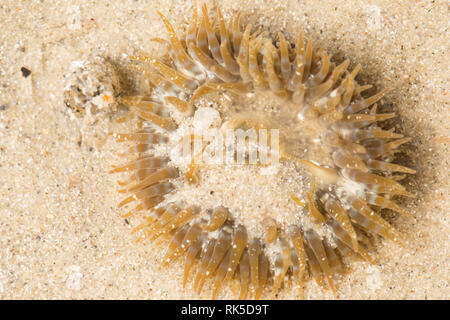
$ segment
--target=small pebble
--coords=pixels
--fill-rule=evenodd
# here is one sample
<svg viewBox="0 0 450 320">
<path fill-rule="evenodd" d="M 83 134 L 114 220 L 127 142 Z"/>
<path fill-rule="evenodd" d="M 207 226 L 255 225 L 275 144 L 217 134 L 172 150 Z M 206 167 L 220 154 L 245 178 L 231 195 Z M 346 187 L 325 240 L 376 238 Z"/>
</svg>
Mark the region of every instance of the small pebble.
<svg viewBox="0 0 450 320">
<path fill-rule="evenodd" d="M 24 67 L 23 67 L 19 70 L 21 70 L 23 77 L 27 78 L 31 73 L 32 72 L 28 69 Z"/>
</svg>

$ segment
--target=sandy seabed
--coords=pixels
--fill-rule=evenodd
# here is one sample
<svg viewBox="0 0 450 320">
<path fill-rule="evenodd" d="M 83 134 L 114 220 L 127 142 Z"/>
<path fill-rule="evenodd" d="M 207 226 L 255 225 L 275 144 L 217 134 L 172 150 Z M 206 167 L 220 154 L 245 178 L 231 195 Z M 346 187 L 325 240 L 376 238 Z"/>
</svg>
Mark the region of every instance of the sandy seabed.
<svg viewBox="0 0 450 320">
<path fill-rule="evenodd" d="M 181 31 L 191 17 L 192 1 L 76 1 L 5 1 L 0 4 L 0 299 L 174 299 L 209 298 L 209 289 L 200 296 L 193 295 L 191 288 L 182 289 L 182 269 L 179 265 L 166 270 L 160 267 L 163 250 L 155 250 L 147 243 L 136 243 L 130 222 L 120 217 L 116 180 L 108 171 L 117 160 L 117 143 L 108 137 L 107 132 L 124 129 L 106 114 L 86 124 L 86 119 L 71 116 L 63 102 L 64 77 L 73 61 L 99 55 L 112 60 L 125 80 L 133 76 L 126 67 L 128 56 L 141 51 L 160 55 L 162 48 L 148 39 L 167 35 L 157 13 L 159 9 Z M 358 80 L 391 90 L 383 102 L 398 114 L 397 130 L 413 139 L 404 149 L 403 163 L 417 170 L 417 174 L 405 180 L 406 187 L 418 197 L 402 203 L 417 219 L 412 221 L 402 217 L 392 218 L 392 224 L 405 235 L 405 248 L 386 240 L 378 241 L 374 253 L 375 265 L 357 261 L 350 263 L 348 273 L 336 278 L 337 296 L 322 290 L 312 281 L 307 282 L 305 296 L 309 299 L 449 299 L 450 228 L 449 224 L 450 188 L 449 159 L 450 130 L 449 103 L 450 74 L 449 1 L 312 1 L 244 1 L 227 0 L 219 2 L 227 18 L 241 9 L 255 25 L 262 26 L 271 32 L 281 30 L 292 39 L 302 28 L 308 36 L 318 39 L 336 59 L 349 58 L 353 67 L 359 62 L 363 68 Z M 281 299 L 294 299 L 297 293 L 289 287 L 279 293 Z M 209 8 L 216 8 L 219 1 L 206 1 Z M 224 291 L 220 298 L 233 298 L 231 291 Z M 32 72 L 24 78 L 23 66 Z M 124 88 L 131 85 L 125 81 Z"/>
</svg>

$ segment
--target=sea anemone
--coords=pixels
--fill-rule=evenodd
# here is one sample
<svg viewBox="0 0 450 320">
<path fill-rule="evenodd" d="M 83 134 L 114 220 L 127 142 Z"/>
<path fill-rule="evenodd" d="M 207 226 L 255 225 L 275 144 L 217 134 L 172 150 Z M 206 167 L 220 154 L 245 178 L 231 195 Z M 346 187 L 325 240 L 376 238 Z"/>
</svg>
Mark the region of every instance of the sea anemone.
<svg viewBox="0 0 450 320">
<path fill-rule="evenodd" d="M 355 79 L 361 67 L 348 71 L 349 60 L 335 66 L 323 47 L 300 33 L 294 44 L 287 41 L 282 33 L 278 33 L 278 41 L 274 41 L 265 31 L 254 31 L 249 23 L 242 32 L 240 25 L 240 12 L 227 22 L 218 8 L 216 18 L 211 21 L 205 4 L 200 18 L 195 8 L 184 39 L 179 38 L 170 22 L 160 13 L 168 32 L 168 39 L 152 39 L 168 47 L 168 54 L 158 59 L 143 54 L 133 58 L 137 70 L 141 71 L 150 84 L 150 93 L 143 95 L 120 97 L 119 101 L 141 120 L 141 126 L 133 133 L 114 133 L 117 141 L 133 143 L 124 155 L 132 158 L 128 163 L 114 168 L 112 172 L 131 172 L 128 180 L 119 182 L 126 197 L 118 207 L 136 203 L 124 216 L 140 216 L 145 220 L 133 230 L 142 234 L 140 238 L 158 242 L 168 241 L 168 248 L 163 259 L 163 266 L 184 258 L 184 286 L 191 277 L 194 290 L 200 293 L 207 279 L 212 279 L 214 299 L 224 284 L 238 282 L 240 287 L 239 298 L 260 298 L 264 290 L 270 286 L 273 295 L 291 279 L 299 287 L 299 296 L 303 297 L 303 283 L 310 276 L 321 286 L 334 291 L 333 276 L 344 272 L 343 258 L 354 254 L 373 264 L 368 251 L 371 234 L 378 234 L 401 244 L 401 235 L 379 214 L 384 208 L 412 217 L 391 198 L 397 196 L 413 197 L 399 182 L 405 176 L 393 173 L 415 173 L 412 169 L 392 163 L 399 146 L 410 140 L 400 134 L 380 128 L 379 123 L 394 117 L 394 113 L 378 113 L 376 102 L 382 98 L 386 91 L 364 98 L 362 94 L 371 85 L 359 85 Z M 181 143 L 192 145 L 197 137 L 184 129 L 217 127 L 222 133 L 226 129 L 279 129 L 279 164 L 273 162 L 251 165 L 249 152 L 236 152 L 233 158 L 244 157 L 243 165 L 203 165 L 197 160 L 209 144 L 202 145 L 201 152 L 186 158 L 175 152 Z M 200 207 L 195 196 L 205 181 L 222 186 L 230 192 L 207 192 L 212 206 Z M 268 196 L 262 188 L 267 185 L 280 192 Z M 238 175 L 248 177 L 254 174 L 254 181 L 240 179 Z M 273 170 L 272 174 L 260 175 L 261 170 Z M 259 206 L 258 197 L 270 205 Z M 243 201 L 237 205 L 226 205 L 239 199 Z"/>
</svg>

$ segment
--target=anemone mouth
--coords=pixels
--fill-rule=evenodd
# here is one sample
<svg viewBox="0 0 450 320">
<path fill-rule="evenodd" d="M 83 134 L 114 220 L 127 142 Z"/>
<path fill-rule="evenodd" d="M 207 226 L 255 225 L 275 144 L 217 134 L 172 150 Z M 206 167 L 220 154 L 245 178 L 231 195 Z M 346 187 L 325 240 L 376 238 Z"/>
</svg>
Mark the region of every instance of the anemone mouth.
<svg viewBox="0 0 450 320">
<path fill-rule="evenodd" d="M 301 32 L 295 44 L 290 44 L 280 32 L 277 44 L 263 32 L 253 32 L 249 24 L 242 32 L 240 28 L 240 14 L 226 22 L 219 9 L 212 22 L 204 4 L 201 19 L 195 9 L 184 40 L 180 40 L 169 21 L 160 14 L 169 34 L 169 40 L 155 39 L 168 47 L 169 54 L 160 60 L 138 55 L 136 68 L 148 79 L 151 91 L 145 95 L 120 97 L 120 102 L 128 107 L 142 122 L 140 129 L 132 133 L 115 134 L 117 140 L 133 143 L 124 155 L 132 158 L 127 164 L 116 167 L 110 172 L 131 172 L 128 179 L 119 183 L 127 196 L 118 206 L 137 204 L 124 216 L 139 215 L 144 220 L 135 229 L 143 239 L 157 240 L 166 239 L 169 245 L 163 260 L 164 266 L 184 258 L 184 285 L 193 274 L 193 287 L 199 294 L 208 278 L 212 278 L 214 299 L 223 285 L 235 279 L 240 285 L 239 298 L 252 297 L 258 299 L 271 282 L 273 295 L 291 279 L 299 288 L 299 294 L 303 297 L 303 283 L 309 274 L 322 287 L 334 290 L 333 275 L 344 272 L 343 259 L 353 253 L 372 263 L 367 247 L 369 234 L 377 234 L 401 243 L 401 235 L 378 214 L 381 209 L 388 209 L 409 216 L 407 212 L 391 199 L 396 196 L 411 196 L 399 182 L 403 176 L 394 173 L 414 173 L 413 170 L 390 162 L 400 146 L 410 140 L 390 130 L 383 130 L 378 124 L 393 117 L 394 113 L 377 113 L 376 102 L 384 96 L 384 91 L 364 99 L 361 93 L 371 86 L 358 85 L 355 78 L 361 66 L 347 72 L 349 61 L 334 65 L 324 49 L 310 39 L 305 41 Z M 263 130 L 272 143 L 267 154 L 279 156 L 266 163 L 260 158 L 250 164 L 251 154 L 263 154 L 261 145 L 251 149 L 247 138 L 247 148 L 231 150 L 231 163 L 224 162 L 207 165 L 197 159 L 206 153 L 209 142 L 200 139 L 199 147 L 187 156 L 179 150 L 179 144 L 192 147 L 198 139 L 200 129 L 214 129 L 220 133 L 230 130 Z M 220 144 L 215 150 L 227 151 L 229 146 Z M 258 131 L 255 137 L 260 138 L 263 131 Z M 244 160 L 238 165 L 234 165 L 237 159 Z"/>
</svg>

